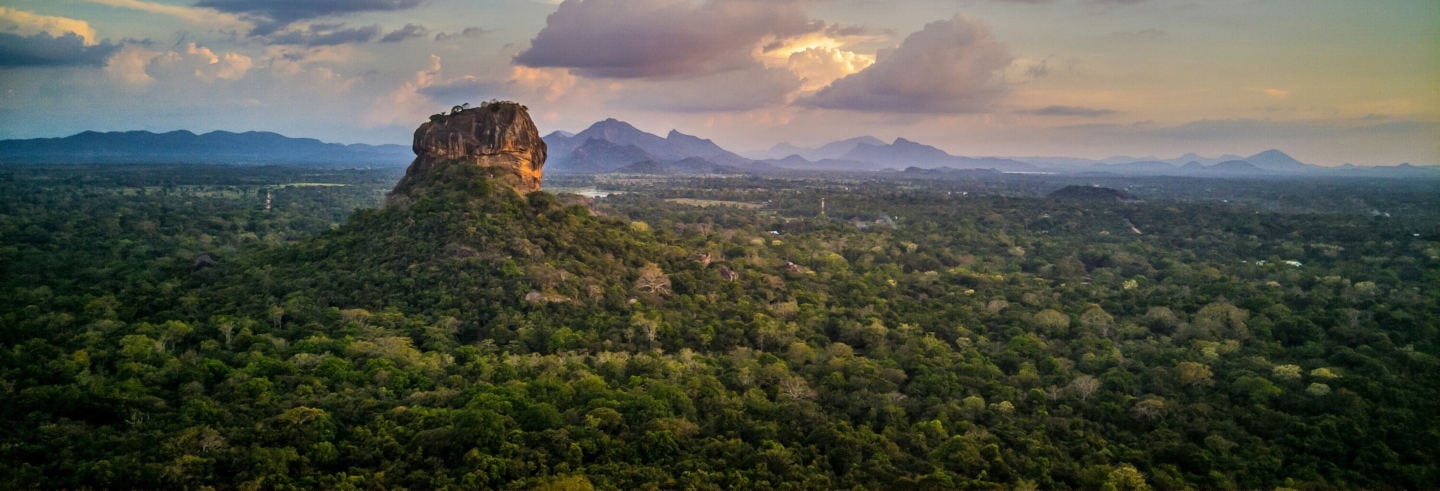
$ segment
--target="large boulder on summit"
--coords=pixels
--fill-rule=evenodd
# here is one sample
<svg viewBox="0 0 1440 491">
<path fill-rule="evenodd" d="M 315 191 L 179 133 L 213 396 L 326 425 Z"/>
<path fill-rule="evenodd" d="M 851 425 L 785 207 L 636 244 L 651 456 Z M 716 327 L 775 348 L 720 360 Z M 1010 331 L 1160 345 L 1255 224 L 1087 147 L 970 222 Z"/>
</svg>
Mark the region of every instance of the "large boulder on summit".
<svg viewBox="0 0 1440 491">
<path fill-rule="evenodd" d="M 489 168 L 497 179 L 508 183 L 522 194 L 538 190 L 541 184 L 542 168 L 546 159 L 547 148 L 524 105 L 512 102 L 493 102 L 469 109 L 458 107 L 449 114 L 437 114 L 417 129 L 414 136 L 413 150 L 417 156 L 388 198 L 389 203 L 404 202 L 416 197 L 413 193 L 437 175 L 436 171 L 444 166 L 465 165 Z"/>
</svg>

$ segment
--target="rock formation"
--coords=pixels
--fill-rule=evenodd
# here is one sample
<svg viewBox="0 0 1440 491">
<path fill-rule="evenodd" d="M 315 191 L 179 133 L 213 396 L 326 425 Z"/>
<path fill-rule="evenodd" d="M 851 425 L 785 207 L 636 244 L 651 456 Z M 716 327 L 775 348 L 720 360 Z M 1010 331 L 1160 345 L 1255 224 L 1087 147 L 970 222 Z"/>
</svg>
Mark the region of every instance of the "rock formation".
<svg viewBox="0 0 1440 491">
<path fill-rule="evenodd" d="M 431 178 L 440 167 L 454 165 L 469 165 L 494 169 L 494 176 L 512 185 L 521 194 L 538 190 L 541 184 L 542 168 L 546 159 L 547 148 L 525 107 L 514 102 L 491 102 L 476 108 L 465 108 L 458 106 L 449 114 L 437 114 L 417 129 L 414 136 L 413 149 L 416 157 L 387 200 L 391 203 L 415 197 L 412 193 Z"/>
</svg>

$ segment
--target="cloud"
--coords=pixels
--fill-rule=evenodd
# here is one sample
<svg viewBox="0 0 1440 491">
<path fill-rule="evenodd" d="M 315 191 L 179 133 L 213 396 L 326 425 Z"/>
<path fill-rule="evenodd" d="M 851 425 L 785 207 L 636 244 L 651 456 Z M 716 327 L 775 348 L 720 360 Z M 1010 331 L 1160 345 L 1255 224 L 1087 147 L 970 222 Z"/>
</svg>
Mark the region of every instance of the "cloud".
<svg viewBox="0 0 1440 491">
<path fill-rule="evenodd" d="M 406 24 L 403 28 L 390 32 L 381 38 L 379 42 L 387 43 L 391 43 L 403 41 L 407 39 L 428 36 L 429 30 L 423 26 L 415 24 Z"/>
<path fill-rule="evenodd" d="M 96 45 L 87 45 L 84 38 L 72 32 L 59 36 L 42 33 L 26 36 L 8 33 L 0 33 L 0 67 L 69 66 L 102 65 L 109 56 L 120 47 L 108 42 Z"/>
<path fill-rule="evenodd" d="M 464 38 L 478 38 L 492 31 L 478 27 L 468 27 L 457 33 L 451 33 L 441 32 L 436 34 L 434 40 L 437 41 L 446 41 L 451 39 Z"/>
<path fill-rule="evenodd" d="M 208 83 L 224 80 L 237 80 L 243 78 L 254 66 L 253 59 L 243 54 L 231 52 L 217 53 L 209 48 L 189 42 L 185 47 L 162 51 L 156 51 L 133 45 L 126 46 L 106 62 L 105 71 L 110 78 L 132 87 L 147 86 L 161 80 L 182 84 L 198 81 Z"/>
<path fill-rule="evenodd" d="M 47 34 L 53 38 L 60 38 L 68 34 L 73 34 L 82 39 L 83 45 L 94 45 L 98 43 L 95 31 L 87 22 L 83 20 L 54 16 L 48 16 L 6 7 L 0 6 L 0 33 L 7 33 L 22 36 L 33 36 L 39 34 Z"/>
<path fill-rule="evenodd" d="M 1222 119 L 1218 120 L 1199 120 L 1173 125 L 1159 125 L 1147 122 L 1126 125 L 1112 124 L 1094 124 L 1067 126 L 1059 129 L 1063 131 L 1131 138 L 1143 138 L 1190 142 L 1201 141 L 1230 141 L 1339 138 L 1359 135 L 1372 136 L 1427 134 L 1440 134 L 1440 122 L 1422 121 L 1397 121 L 1358 125 L 1343 121 L 1297 120 Z"/>
<path fill-rule="evenodd" d="M 1086 117 L 1090 118 L 1106 116 L 1116 114 L 1116 111 L 1108 109 L 1073 106 L 1057 105 L 1051 105 L 1040 108 L 1018 111 L 1016 113 L 1039 116 L 1055 116 Z"/>
<path fill-rule="evenodd" d="M 511 98 L 525 100 L 538 99 L 550 102 L 554 102 L 574 91 L 579 83 L 579 78 L 563 69 L 541 69 L 519 66 L 515 66 L 506 85 L 505 95 Z"/>
<path fill-rule="evenodd" d="M 91 3 L 170 16 L 198 25 L 212 25 L 224 29 L 235 31 L 248 31 L 254 28 L 254 23 L 242 19 L 236 15 L 222 12 L 209 8 L 165 4 L 142 0 L 81 0 Z"/>
<path fill-rule="evenodd" d="M 1013 60 L 1004 44 L 994 38 L 988 26 L 958 14 L 951 19 L 933 22 L 906 38 L 898 48 L 882 57 L 866 69 L 838 80 L 801 102 L 815 107 L 873 112 L 918 113 L 973 113 L 986 111 L 1008 92 L 1003 73 Z"/>
<path fill-rule="evenodd" d="M 250 57 L 235 52 L 217 53 L 208 48 L 190 42 L 183 51 L 173 49 L 157 62 L 163 69 L 178 70 L 192 74 L 195 78 L 207 82 L 218 80 L 239 80 L 255 65 Z"/>
<path fill-rule="evenodd" d="M 217 0 L 200 0 L 194 6 L 214 9 L 224 12 L 241 15 L 255 22 L 256 26 L 251 34 L 259 35 L 268 34 L 298 21 L 372 11 L 392 11 L 409 9 L 421 5 L 425 0 Z"/>
<path fill-rule="evenodd" d="M 142 86 L 152 84 L 155 80 L 147 71 L 148 63 L 157 56 L 156 52 L 137 46 L 132 45 L 125 47 L 106 61 L 104 71 L 108 77 L 127 86 Z"/>
<path fill-rule="evenodd" d="M 416 88 L 417 93 L 441 104 L 453 101 L 464 102 L 475 100 L 483 100 L 502 97 L 505 85 L 502 81 L 488 80 L 483 80 L 473 76 L 469 76 L 461 78 Z"/>
<path fill-rule="evenodd" d="M 803 80 L 802 90 L 813 91 L 824 87 L 841 78 L 858 72 L 873 64 L 875 60 L 871 57 L 844 50 L 822 47 L 814 47 L 792 53 L 789 57 L 787 67 Z"/>
<path fill-rule="evenodd" d="M 492 99 L 539 100 L 553 102 L 569 93 L 579 82 L 578 77 L 570 74 L 565 69 L 540 69 L 521 66 L 513 67 L 508 79 L 484 79 L 474 76 L 467 76 L 449 80 L 431 79 L 428 85 L 416 86 L 416 92 L 439 104 L 451 104 Z"/>
<path fill-rule="evenodd" d="M 353 28 L 341 24 L 312 24 L 301 29 L 289 29 L 272 33 L 265 37 L 268 43 L 310 46 L 330 46 L 343 44 L 368 42 L 381 34 L 381 28 L 377 25 Z"/>
<path fill-rule="evenodd" d="M 1270 97 L 1277 99 L 1287 99 L 1291 93 L 1287 90 L 1275 88 L 1267 88 L 1263 89 L 1263 93 Z"/>
<path fill-rule="evenodd" d="M 667 78 L 700 76 L 756 67 L 756 48 L 771 42 L 825 29 L 824 23 L 809 20 L 799 0 L 709 0 L 699 3 L 683 0 L 572 0 L 561 4 L 547 19 L 547 24 L 533 40 L 530 47 L 513 58 L 517 64 L 532 67 L 567 68 L 582 76 L 604 78 Z"/>
<path fill-rule="evenodd" d="M 364 117 L 363 122 L 370 126 L 399 125 L 411 125 L 424 121 L 432 111 L 444 109 L 433 102 L 421 91 L 437 83 L 441 74 L 442 62 L 440 57 L 432 54 L 428 65 L 416 73 L 411 80 L 404 83 L 386 95 L 375 99 Z"/>
<path fill-rule="evenodd" d="M 1005 70 L 1004 80 L 1012 84 L 1018 84 L 1041 79 L 1049 76 L 1054 69 L 1050 66 L 1051 58 L 1038 59 L 1024 58 L 1017 58 L 1012 60 L 1011 64 Z"/>
<path fill-rule="evenodd" d="M 802 81 L 796 74 L 785 68 L 770 68 L 757 66 L 749 69 L 730 71 L 682 80 L 642 80 L 629 83 L 620 90 L 619 98 L 625 106 L 656 110 L 695 113 L 744 111 L 766 107 L 783 105 L 789 96 L 801 87 Z"/>
<path fill-rule="evenodd" d="M 0 67 L 53 66 L 102 66 L 107 58 L 120 47 L 109 42 L 99 43 L 95 31 L 86 21 L 64 17 L 43 15 L 7 7 L 0 7 Z"/>
</svg>

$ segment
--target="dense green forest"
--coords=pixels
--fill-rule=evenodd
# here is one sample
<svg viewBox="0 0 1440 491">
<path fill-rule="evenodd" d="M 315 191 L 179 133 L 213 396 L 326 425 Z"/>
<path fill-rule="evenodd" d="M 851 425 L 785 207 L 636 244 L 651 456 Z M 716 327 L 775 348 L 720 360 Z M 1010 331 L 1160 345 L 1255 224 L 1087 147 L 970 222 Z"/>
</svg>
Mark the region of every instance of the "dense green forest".
<svg viewBox="0 0 1440 491">
<path fill-rule="evenodd" d="M 208 166 L 0 166 L 0 419 L 0 488 L 686 489 L 1416 489 L 1440 484 L 1440 216 L 1440 181 L 1294 179 L 1286 181 L 1040 176 L 966 172 L 723 178 L 564 177 L 547 179 L 546 189 L 602 190 L 602 199 L 547 191 L 521 196 L 469 168 L 450 168 L 408 206 L 378 207 L 402 171 Z M 1121 188 L 1136 201 L 1047 198 L 1066 184 Z"/>
</svg>

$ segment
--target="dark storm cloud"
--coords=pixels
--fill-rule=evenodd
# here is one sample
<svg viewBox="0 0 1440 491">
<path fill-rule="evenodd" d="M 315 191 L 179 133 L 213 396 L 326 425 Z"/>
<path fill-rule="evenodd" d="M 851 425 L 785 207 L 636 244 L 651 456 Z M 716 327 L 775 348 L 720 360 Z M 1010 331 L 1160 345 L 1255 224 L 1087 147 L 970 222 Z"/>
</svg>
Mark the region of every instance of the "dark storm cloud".
<svg viewBox="0 0 1440 491">
<path fill-rule="evenodd" d="M 1008 92 L 1002 73 L 1013 61 L 1008 49 L 994 37 L 987 26 L 962 16 L 957 16 L 947 20 L 932 22 L 903 41 L 900 47 L 882 57 L 874 64 L 859 72 L 837 80 L 800 103 L 825 108 L 877 112 L 912 113 L 972 113 L 985 111 Z"/>
<path fill-rule="evenodd" d="M 368 42 L 380 35 L 381 29 L 378 25 L 354 28 L 347 27 L 343 24 L 313 24 L 304 29 L 293 29 L 273 33 L 265 37 L 267 42 L 273 44 L 299 45 L 306 46 L 328 46 L 344 44 Z"/>
<path fill-rule="evenodd" d="M 547 24 L 532 41 L 531 47 L 515 57 L 515 62 L 524 66 L 568 68 L 580 76 L 607 78 L 647 78 L 692 77 L 755 67 L 757 63 L 752 54 L 757 46 L 769 39 L 790 37 L 826 29 L 824 24 L 808 18 L 801 2 L 788 0 L 709 0 L 699 4 L 681 0 L 573 0 L 563 3 L 547 20 Z"/>
<path fill-rule="evenodd" d="M 1061 116 L 1084 117 L 1100 117 L 1115 114 L 1116 111 L 1107 109 L 1058 105 L 1052 105 L 1040 108 L 1018 111 L 1018 113 L 1039 116 Z"/>
<path fill-rule="evenodd" d="M 415 24 L 407 24 L 402 28 L 388 33 L 380 39 L 380 42 L 387 43 L 393 43 L 402 41 L 412 38 L 424 37 L 428 35 L 429 30 L 423 26 Z"/>
<path fill-rule="evenodd" d="M 10 33 L 0 33 L 0 67 L 72 66 L 103 65 L 106 59 L 121 46 L 107 42 L 97 45 L 86 46 L 82 37 L 72 33 L 57 37 L 44 33 L 27 36 L 22 36 Z"/>
<path fill-rule="evenodd" d="M 262 35 L 271 33 L 297 21 L 312 19 L 322 17 L 372 11 L 391 11 L 408 9 L 421 5 L 425 0 L 201 0 L 194 6 L 211 8 L 224 12 L 239 14 L 256 22 L 256 27 L 252 34 Z"/>
</svg>

